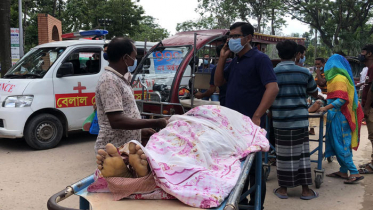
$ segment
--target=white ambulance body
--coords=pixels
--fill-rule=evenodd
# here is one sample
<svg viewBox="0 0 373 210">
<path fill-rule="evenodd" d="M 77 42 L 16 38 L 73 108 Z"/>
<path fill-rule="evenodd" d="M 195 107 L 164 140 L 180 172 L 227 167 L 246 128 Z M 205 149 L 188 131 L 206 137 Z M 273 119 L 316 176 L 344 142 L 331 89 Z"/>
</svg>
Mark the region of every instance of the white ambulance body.
<svg viewBox="0 0 373 210">
<path fill-rule="evenodd" d="M 31 50 L 9 70 L 4 79 L 0 79 L 0 138 L 20 138 L 24 137 L 27 143 L 32 147 L 36 149 L 47 149 L 56 146 L 64 135 L 67 136 L 68 131 L 81 130 L 83 123 L 86 119 L 93 111 L 93 105 L 95 102 L 95 88 L 100 75 L 104 71 L 103 67 L 107 66 L 108 62 L 103 59 L 103 46 L 105 42 L 102 40 L 75 40 L 73 41 L 62 41 L 49 43 L 37 46 Z M 139 51 L 144 51 L 144 42 L 134 42 Z M 147 51 L 156 43 L 147 43 Z"/>
</svg>

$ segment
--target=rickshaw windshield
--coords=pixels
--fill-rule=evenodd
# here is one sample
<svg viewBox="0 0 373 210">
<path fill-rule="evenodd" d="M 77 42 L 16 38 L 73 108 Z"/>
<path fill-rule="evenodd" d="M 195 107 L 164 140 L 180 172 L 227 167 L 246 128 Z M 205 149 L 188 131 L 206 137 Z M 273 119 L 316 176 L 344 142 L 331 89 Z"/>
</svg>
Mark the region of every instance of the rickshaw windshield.
<svg viewBox="0 0 373 210">
<path fill-rule="evenodd" d="M 61 54 L 65 51 L 66 47 L 51 47 L 49 48 L 37 48 L 32 49 L 20 60 L 6 73 L 5 77 L 8 78 L 42 78 L 48 71 L 53 64 Z"/>
<path fill-rule="evenodd" d="M 135 73 L 134 78 L 135 81 L 140 78 L 143 79 L 146 85 L 149 92 L 152 92 L 154 84 L 167 86 L 168 89 L 170 89 L 176 73 L 178 70 L 179 66 L 185 57 L 192 48 L 191 46 L 176 46 L 166 47 L 160 46 L 155 49 L 148 56 L 143 59 Z M 142 88 L 141 84 L 134 82 L 135 86 L 133 87 L 135 92 L 135 97 L 140 100 L 142 91 L 141 93 Z"/>
</svg>

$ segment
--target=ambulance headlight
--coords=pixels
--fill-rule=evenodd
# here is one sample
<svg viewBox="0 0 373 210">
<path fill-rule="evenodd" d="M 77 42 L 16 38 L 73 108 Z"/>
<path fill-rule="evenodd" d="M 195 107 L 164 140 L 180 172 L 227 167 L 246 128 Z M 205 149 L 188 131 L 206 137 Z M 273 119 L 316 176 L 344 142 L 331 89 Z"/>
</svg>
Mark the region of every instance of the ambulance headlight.
<svg viewBox="0 0 373 210">
<path fill-rule="evenodd" d="M 9 108 L 20 107 L 30 107 L 32 103 L 34 96 L 9 96 L 4 100 L 3 105 L 3 107 Z"/>
</svg>

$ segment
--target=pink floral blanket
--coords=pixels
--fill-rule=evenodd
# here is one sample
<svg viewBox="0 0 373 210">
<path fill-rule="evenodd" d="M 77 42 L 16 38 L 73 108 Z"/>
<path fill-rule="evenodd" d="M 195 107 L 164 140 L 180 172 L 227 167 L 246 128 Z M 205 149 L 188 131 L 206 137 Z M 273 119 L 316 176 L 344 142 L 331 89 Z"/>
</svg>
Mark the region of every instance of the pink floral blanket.
<svg viewBox="0 0 373 210">
<path fill-rule="evenodd" d="M 265 130 L 253 124 L 250 118 L 230 109 L 220 106 L 199 106 L 182 115 L 176 115 L 170 118 L 168 126 L 151 137 L 147 145 L 143 149 L 148 158 L 149 163 L 157 186 L 167 193 L 175 197 L 182 202 L 193 207 L 206 208 L 210 208 L 219 206 L 229 194 L 237 182 L 240 172 L 240 160 L 252 152 L 265 151 L 269 151 L 269 143 L 265 136 L 266 134 Z"/>
</svg>

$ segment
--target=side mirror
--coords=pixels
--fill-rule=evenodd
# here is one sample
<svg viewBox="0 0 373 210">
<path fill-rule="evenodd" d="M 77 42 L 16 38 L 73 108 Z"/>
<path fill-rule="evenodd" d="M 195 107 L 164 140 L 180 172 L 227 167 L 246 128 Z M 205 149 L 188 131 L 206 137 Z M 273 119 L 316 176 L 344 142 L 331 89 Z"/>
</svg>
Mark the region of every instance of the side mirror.
<svg viewBox="0 0 373 210">
<path fill-rule="evenodd" d="M 74 74 L 74 68 L 72 63 L 70 62 L 66 62 L 62 64 L 58 70 L 57 73 L 56 77 L 59 78 L 66 76 L 70 76 Z"/>
</svg>

